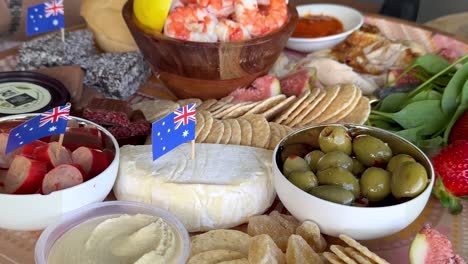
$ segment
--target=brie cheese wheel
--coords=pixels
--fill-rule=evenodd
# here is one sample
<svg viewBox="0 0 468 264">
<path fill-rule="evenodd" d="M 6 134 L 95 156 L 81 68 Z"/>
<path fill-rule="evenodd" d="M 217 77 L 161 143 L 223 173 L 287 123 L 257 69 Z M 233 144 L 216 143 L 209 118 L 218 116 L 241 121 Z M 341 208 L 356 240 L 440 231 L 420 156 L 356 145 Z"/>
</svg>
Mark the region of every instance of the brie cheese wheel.
<svg viewBox="0 0 468 264">
<path fill-rule="evenodd" d="M 230 228 L 247 222 L 249 217 L 263 213 L 272 205 L 276 194 L 272 180 L 271 167 L 272 151 L 264 149 L 245 146 L 214 144 L 195 144 L 196 158 L 191 160 L 191 145 L 187 143 L 180 146 L 156 160 L 152 161 L 152 145 L 128 146 L 120 147 L 120 164 L 118 176 L 114 188 L 114 194 L 118 200 L 124 200 L 148 203 L 167 210 L 176 216 L 185 226 L 189 232 L 204 231 L 215 229 Z"/>
</svg>

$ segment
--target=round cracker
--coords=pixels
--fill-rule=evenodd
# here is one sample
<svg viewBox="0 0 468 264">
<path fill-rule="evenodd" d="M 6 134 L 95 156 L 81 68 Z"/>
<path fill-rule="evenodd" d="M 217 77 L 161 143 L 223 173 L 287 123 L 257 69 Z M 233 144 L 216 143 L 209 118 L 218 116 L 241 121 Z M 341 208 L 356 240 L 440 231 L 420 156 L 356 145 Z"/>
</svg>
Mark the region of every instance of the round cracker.
<svg viewBox="0 0 468 264">
<path fill-rule="evenodd" d="M 310 90 L 306 90 L 299 98 L 293 102 L 289 108 L 288 108 L 276 118 L 275 117 L 274 122 L 279 123 L 279 124 L 286 120 L 291 113 L 299 106 L 300 106 L 305 99 L 310 95 Z"/>
<path fill-rule="evenodd" d="M 217 110 L 212 112 L 214 118 L 219 118 L 223 116 L 219 114 L 223 112 L 227 109 L 232 108 L 235 106 L 232 104 L 226 104 Z"/>
<path fill-rule="evenodd" d="M 221 120 L 224 126 L 224 130 L 223 134 L 219 143 L 222 144 L 228 144 L 230 140 L 232 133 L 231 124 L 225 120 Z"/>
<path fill-rule="evenodd" d="M 132 105 L 132 110 L 141 110 L 148 121 L 152 123 L 164 117 L 175 110 L 180 107 L 179 104 L 173 101 L 162 99 L 157 99 L 153 100 L 147 100 L 136 103 Z"/>
<path fill-rule="evenodd" d="M 195 103 L 197 108 L 199 106 L 204 102 L 201 99 L 197 98 L 190 98 L 188 99 L 181 99 L 176 102 L 181 106 L 183 106 Z"/>
<path fill-rule="evenodd" d="M 237 118 L 242 116 L 247 112 L 258 104 L 258 102 L 250 102 L 250 103 L 236 107 L 235 109 L 225 115 L 224 115 L 223 119 L 233 118 Z"/>
<path fill-rule="evenodd" d="M 282 112 L 286 109 L 292 104 L 293 104 L 296 99 L 296 96 L 291 96 L 287 98 L 261 114 L 269 121 L 276 117 L 278 114 Z"/>
<path fill-rule="evenodd" d="M 332 253 L 328 252 L 324 252 L 323 255 L 331 264 L 346 264 L 346 263 L 342 261 L 339 257 Z"/>
<path fill-rule="evenodd" d="M 315 108 L 306 116 L 304 118 L 299 124 L 301 126 L 307 125 L 313 123 L 311 124 L 316 124 L 315 119 L 323 112 L 327 109 L 327 108 L 337 96 L 341 88 L 339 85 L 335 85 L 325 89 L 326 90 L 326 94 L 325 96 Z"/>
<path fill-rule="evenodd" d="M 340 233 L 339 237 L 341 240 L 351 247 L 355 249 L 373 261 L 379 264 L 388 264 L 390 263 L 380 257 L 378 255 L 371 251 L 366 247 L 360 244 L 360 243 L 348 236 Z"/>
<path fill-rule="evenodd" d="M 254 114 L 252 115 L 246 115 L 241 118 L 245 119 L 251 123 L 252 127 L 252 141 L 251 146 L 262 148 L 266 148 L 268 146 L 270 135 L 270 128 L 268 122 L 265 118 L 265 117 L 261 115 Z"/>
<path fill-rule="evenodd" d="M 287 125 L 288 125 L 294 121 L 297 116 L 301 114 L 303 110 L 308 108 L 307 107 L 322 93 L 322 89 L 313 89 L 307 98 L 303 101 L 301 105 L 296 108 L 289 116 L 282 124 Z"/>
<path fill-rule="evenodd" d="M 358 89 L 355 85 L 351 84 L 345 84 L 347 85 L 342 85 L 337 95 L 331 103 L 325 109 L 314 121 L 315 124 L 321 123 L 326 120 L 336 115 L 349 106 L 357 95 L 356 93 Z"/>
<path fill-rule="evenodd" d="M 359 102 L 362 95 L 362 93 L 361 89 L 357 88 L 356 91 L 356 95 L 355 97 L 349 106 L 341 111 L 341 112 L 327 120 L 324 121 L 324 123 L 334 123 L 339 121 L 349 114 L 355 109 Z"/>
<path fill-rule="evenodd" d="M 209 251 L 221 249 L 229 250 L 239 252 L 247 256 L 249 250 L 250 244 L 250 240 L 251 236 L 243 232 L 237 230 L 225 229 L 218 229 L 194 236 L 191 239 L 191 256 L 204 252 Z"/>
<path fill-rule="evenodd" d="M 217 101 L 216 99 L 210 99 L 203 101 L 200 106 L 197 107 L 197 111 L 201 111 L 204 110 L 208 111 L 210 107 L 214 105 L 214 104 L 218 102 Z"/>
<path fill-rule="evenodd" d="M 280 94 L 266 99 L 262 101 L 254 107 L 248 111 L 245 115 L 254 114 L 259 114 L 264 112 L 271 108 L 282 101 L 284 101 L 286 97 L 284 94 Z"/>
<path fill-rule="evenodd" d="M 241 136 L 242 136 L 241 132 L 241 128 L 239 123 L 238 120 L 234 119 L 226 119 L 225 121 L 230 123 L 231 127 L 231 137 L 228 143 L 228 144 L 239 145 L 241 142 Z"/>
<path fill-rule="evenodd" d="M 223 118 L 231 113 L 231 112 L 240 107 L 243 106 L 250 104 L 252 103 L 250 102 L 241 102 L 243 103 L 235 104 L 231 104 L 230 107 L 226 108 L 222 111 L 217 114 L 217 118 L 220 118 L 225 119 L 227 118 Z"/>
<path fill-rule="evenodd" d="M 281 138 L 282 138 L 286 137 L 289 133 L 287 129 L 288 127 L 284 125 L 278 124 L 278 128 L 279 128 L 281 134 Z"/>
<path fill-rule="evenodd" d="M 243 259 L 238 259 L 234 260 L 226 261 L 219 262 L 218 264 L 249 264 L 249 262 L 247 258 L 241 258 Z"/>
<path fill-rule="evenodd" d="M 371 108 L 370 103 L 368 98 L 364 96 L 363 95 L 360 99 L 358 104 L 353 111 L 341 120 L 338 122 L 341 123 L 362 124 L 364 124 L 368 118 Z"/>
<path fill-rule="evenodd" d="M 204 118 L 204 121 L 205 123 L 203 128 L 197 136 L 196 134 L 196 142 L 198 143 L 205 142 L 206 139 L 210 133 L 213 123 L 214 120 L 210 112 L 206 111 L 199 111 L 198 113 L 202 114 Z"/>
<path fill-rule="evenodd" d="M 239 118 L 239 119 L 236 120 L 238 121 L 241 128 L 241 140 L 240 145 L 251 146 L 252 142 L 252 125 L 247 120 Z"/>
<path fill-rule="evenodd" d="M 338 256 L 341 260 L 347 264 L 358 264 L 358 263 L 348 256 L 345 252 L 343 247 L 339 245 L 332 245 L 330 248 L 330 250 Z"/>
<path fill-rule="evenodd" d="M 247 257 L 245 255 L 239 252 L 230 250 L 220 249 L 215 250 L 207 251 L 197 254 L 190 258 L 187 264 L 218 264 L 219 262 L 239 259 Z"/>
<path fill-rule="evenodd" d="M 308 114 L 314 110 L 321 101 L 325 98 L 327 92 L 323 91 L 321 93 L 317 95 L 317 97 L 297 116 L 291 123 L 287 124 L 292 127 L 295 126 L 301 122 Z"/>
<path fill-rule="evenodd" d="M 360 264 L 373 264 L 372 261 L 355 249 L 351 247 L 345 247 L 344 250 L 348 256 L 352 257 L 357 262 Z"/>
<path fill-rule="evenodd" d="M 211 130 L 208 135 L 204 142 L 206 143 L 210 143 L 219 144 L 223 135 L 224 131 L 224 125 L 220 120 L 214 119 L 213 120 L 213 124 Z"/>
<path fill-rule="evenodd" d="M 205 120 L 204 115 L 199 112 L 196 112 L 196 119 L 195 138 L 197 138 L 201 131 L 202 131 L 205 124 Z"/>
<path fill-rule="evenodd" d="M 269 122 L 271 132 L 270 133 L 270 139 L 268 147 L 268 149 L 273 150 L 282 138 L 281 136 L 281 132 L 278 124 L 273 122 Z"/>
</svg>

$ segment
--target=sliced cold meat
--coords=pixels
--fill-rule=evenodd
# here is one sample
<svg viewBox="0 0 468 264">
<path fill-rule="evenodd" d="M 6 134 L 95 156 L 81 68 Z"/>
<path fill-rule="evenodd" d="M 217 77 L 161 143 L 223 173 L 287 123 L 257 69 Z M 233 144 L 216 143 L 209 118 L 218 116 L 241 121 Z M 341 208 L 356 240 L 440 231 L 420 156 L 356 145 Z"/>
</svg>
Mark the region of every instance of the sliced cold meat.
<svg viewBox="0 0 468 264">
<path fill-rule="evenodd" d="M 0 192 L 11 194 L 31 194 L 35 193 L 40 189 L 41 183 L 47 171 L 46 163 L 41 161 L 33 160 L 23 156 L 16 155 L 12 162 L 10 167 L 7 172 L 6 176 L 3 177 L 3 182 L 0 186 Z"/>
<path fill-rule="evenodd" d="M 112 160 L 113 157 L 109 156 L 109 154 L 100 150 L 92 149 L 85 147 L 80 147 L 72 152 L 72 158 L 73 162 L 80 165 L 89 178 L 85 178 L 84 180 L 87 180 L 99 174 L 107 168 Z"/>
<path fill-rule="evenodd" d="M 298 97 L 304 93 L 307 89 L 310 89 L 310 74 L 309 70 L 305 69 L 302 69 L 298 71 L 288 75 L 280 80 L 281 88 L 282 93 L 286 95 L 287 96 L 292 96 L 294 95 Z"/>
<path fill-rule="evenodd" d="M 60 146 L 58 142 L 51 142 L 46 145 L 35 148 L 34 155 L 35 159 L 41 161 L 46 162 L 48 168 L 51 169 L 59 165 L 72 163 L 71 153 L 66 147 Z"/>
<path fill-rule="evenodd" d="M 0 133 L 0 168 L 4 169 L 8 169 L 15 156 L 16 155 L 20 153 L 21 151 L 22 150 L 18 149 L 7 154 L 5 154 L 6 146 L 7 146 L 8 138 L 9 134 L 5 133 Z"/>
<path fill-rule="evenodd" d="M 266 75 L 258 78 L 252 83 L 250 87 L 244 88 L 238 88 L 229 95 L 234 97 L 233 103 L 246 102 L 252 102 L 259 101 L 281 94 L 281 87 L 279 81 L 275 75 Z"/>
<path fill-rule="evenodd" d="M 49 194 L 55 191 L 61 190 L 75 186 L 82 183 L 84 180 L 84 173 L 80 165 L 76 164 L 62 164 L 49 171 L 45 176 L 42 182 L 42 194 Z"/>
</svg>

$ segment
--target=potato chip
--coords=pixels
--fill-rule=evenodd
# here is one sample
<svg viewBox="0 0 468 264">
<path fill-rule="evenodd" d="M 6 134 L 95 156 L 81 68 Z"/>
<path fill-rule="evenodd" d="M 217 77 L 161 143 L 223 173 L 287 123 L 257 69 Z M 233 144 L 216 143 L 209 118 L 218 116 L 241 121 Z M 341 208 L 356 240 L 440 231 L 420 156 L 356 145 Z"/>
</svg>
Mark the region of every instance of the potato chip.
<svg viewBox="0 0 468 264">
<path fill-rule="evenodd" d="M 295 233 L 299 235 L 305 239 L 309 245 L 313 248 L 315 252 L 322 252 L 326 249 L 327 245 L 327 243 L 323 236 L 321 235 L 320 230 L 318 226 L 315 222 L 306 220 L 297 228 Z"/>
<path fill-rule="evenodd" d="M 264 112 L 271 108 L 282 101 L 285 100 L 286 96 L 284 94 L 280 94 L 266 99 L 262 101 L 253 108 L 248 111 L 245 115 L 254 114 L 259 114 Z"/>
<path fill-rule="evenodd" d="M 251 240 L 251 245 L 249 250 L 248 259 L 250 264 L 286 264 L 285 254 L 280 250 L 270 236 L 265 234 L 254 236 Z"/>
<path fill-rule="evenodd" d="M 223 249 L 220 249 L 216 250 L 206 251 L 195 255 L 191 257 L 187 263 L 188 264 L 218 264 L 219 262 L 226 261 L 235 260 L 245 258 L 245 255 L 239 252 L 235 251 L 227 250 Z"/>
<path fill-rule="evenodd" d="M 247 233 L 252 236 L 258 236 L 256 235 L 266 234 L 270 236 L 276 244 L 281 250 L 286 251 L 288 239 L 292 233 L 282 226 L 281 224 L 271 217 L 267 215 L 261 215 L 255 216 L 249 218 L 248 226 L 247 229 Z"/>
<path fill-rule="evenodd" d="M 208 135 L 204 142 L 206 143 L 210 143 L 219 144 L 223 135 L 224 131 L 224 124 L 220 121 L 216 119 L 213 119 L 213 124 L 211 130 Z"/>
<path fill-rule="evenodd" d="M 328 252 L 324 252 L 323 255 L 328 261 L 329 262 L 332 264 L 346 264 L 346 263 L 342 261 L 339 257 L 332 253 Z"/>
<path fill-rule="evenodd" d="M 324 89 L 326 90 L 326 94 L 324 98 L 319 102 L 313 110 L 309 113 L 303 119 L 298 125 L 300 126 L 304 126 L 310 124 L 316 124 L 315 119 L 321 115 L 329 106 L 337 96 L 341 89 L 341 86 L 337 85 L 335 85 Z"/>
<path fill-rule="evenodd" d="M 340 119 L 339 123 L 363 124 L 364 124 L 368 118 L 371 108 L 369 100 L 367 97 L 362 96 L 359 101 L 358 104 L 352 112 L 341 120 Z"/>
<path fill-rule="evenodd" d="M 320 89 L 313 89 L 307 98 L 303 101 L 301 105 L 296 108 L 288 117 L 284 122 L 281 123 L 284 125 L 290 125 L 296 118 L 297 117 L 303 113 L 303 111 L 307 111 L 310 107 L 309 107 L 312 102 L 321 94 L 323 94 L 322 90 Z"/>
<path fill-rule="evenodd" d="M 358 263 L 348 256 L 345 252 L 343 247 L 339 245 L 332 245 L 330 248 L 330 250 L 334 253 L 343 261 L 348 264 L 358 264 Z"/>
<path fill-rule="evenodd" d="M 197 98 L 190 98 L 188 99 L 181 99 L 176 102 L 181 106 L 183 106 L 195 103 L 197 108 L 199 106 L 204 102 L 201 99 Z"/>
<path fill-rule="evenodd" d="M 291 113 L 295 111 L 297 107 L 298 107 L 302 104 L 304 100 L 308 98 L 310 94 L 310 90 L 306 90 L 298 99 L 294 101 L 288 109 L 280 114 L 279 116 L 274 119 L 274 122 L 281 124 L 282 123 L 288 118 Z"/>
<path fill-rule="evenodd" d="M 147 100 L 136 103 L 132 105 L 132 110 L 141 110 L 148 121 L 152 123 L 160 119 L 180 107 L 179 104 L 174 102 L 170 100 L 160 99 L 153 100 Z"/>
<path fill-rule="evenodd" d="M 247 120 L 243 119 L 236 119 L 240 125 L 241 129 L 241 140 L 240 145 L 249 146 L 251 146 L 252 140 L 252 125 Z"/>
<path fill-rule="evenodd" d="M 337 95 L 334 99 L 314 121 L 315 124 L 319 124 L 342 111 L 342 110 L 347 108 L 353 101 L 356 95 L 356 91 L 359 89 L 353 84 L 345 84 L 340 86 L 341 87 Z"/>
<path fill-rule="evenodd" d="M 221 120 L 224 126 L 224 130 L 223 134 L 219 143 L 222 144 L 228 144 L 232 134 L 232 130 L 231 125 L 230 123 L 225 121 L 226 120 Z"/>
<path fill-rule="evenodd" d="M 362 95 L 362 92 L 360 88 L 357 88 L 356 91 L 356 95 L 351 103 L 348 107 L 344 109 L 336 115 L 323 122 L 324 123 L 335 123 L 342 119 L 349 114 L 355 109 L 359 102 Z"/>
<path fill-rule="evenodd" d="M 265 118 L 264 116 L 255 114 L 251 114 L 253 115 L 247 115 L 242 117 L 242 119 L 244 119 L 250 122 L 252 126 L 252 141 L 251 146 L 262 148 L 266 148 L 268 146 L 270 135 L 270 128 L 268 122 Z"/>
<path fill-rule="evenodd" d="M 323 262 L 319 255 L 313 250 L 301 236 L 297 235 L 291 235 L 288 240 L 288 244 L 286 254 L 286 259 L 288 264 L 322 264 Z"/>
<path fill-rule="evenodd" d="M 249 262 L 247 258 L 241 258 L 243 259 L 238 259 L 234 260 L 226 261 L 219 262 L 218 264 L 249 264 Z"/>
<path fill-rule="evenodd" d="M 202 131 L 205 124 L 205 122 L 204 115 L 199 112 L 197 112 L 196 115 L 196 122 L 195 135 L 196 135 L 195 139 L 197 138 L 201 131 Z"/>
<path fill-rule="evenodd" d="M 295 233 L 296 229 L 299 227 L 300 223 L 297 219 L 296 220 L 293 216 L 279 213 L 278 211 L 274 210 L 268 215 L 278 222 L 282 226 L 290 232 L 291 234 Z"/>
<path fill-rule="evenodd" d="M 355 249 L 370 259 L 379 264 L 389 264 L 387 261 L 381 258 L 376 254 L 371 251 L 366 247 L 362 245 L 358 242 L 347 235 L 342 234 L 338 236 L 340 237 L 339 238 L 346 243 L 346 244 Z"/>
<path fill-rule="evenodd" d="M 357 262 L 360 264 L 373 264 L 373 262 L 365 256 L 355 249 L 351 247 L 345 247 L 344 250 L 348 256 L 352 257 Z"/>
<path fill-rule="evenodd" d="M 276 117 L 278 114 L 282 112 L 286 109 L 296 101 L 296 96 L 291 96 L 289 97 L 277 104 L 271 108 L 262 113 L 261 114 L 269 121 Z"/>
<path fill-rule="evenodd" d="M 295 126 L 301 122 L 307 115 L 316 109 L 316 108 L 322 100 L 326 97 L 327 93 L 325 91 L 321 91 L 312 102 L 310 102 L 308 106 L 293 120 L 287 125 L 290 126 Z"/>
<path fill-rule="evenodd" d="M 228 144 L 239 145 L 241 142 L 241 128 L 239 122 L 235 119 L 226 119 L 225 121 L 229 123 L 230 123 L 231 129 L 231 137 L 228 143 Z"/>
<path fill-rule="evenodd" d="M 225 229 L 218 229 L 194 236 L 191 239 L 191 256 L 198 254 L 202 252 L 214 250 L 221 249 L 229 250 L 239 252 L 247 256 L 249 250 L 251 237 L 247 234 L 243 232 L 235 230 Z"/>
<path fill-rule="evenodd" d="M 233 109 L 230 113 L 226 113 L 223 117 L 223 119 L 233 118 L 237 118 L 242 116 L 247 112 L 258 104 L 258 102 L 251 102 L 244 105 L 245 104 L 238 104 L 236 108 Z"/>
<path fill-rule="evenodd" d="M 203 101 L 201 105 L 197 106 L 197 111 L 209 111 L 209 110 L 213 105 L 217 103 L 218 100 L 214 99 L 209 99 L 204 101 Z"/>
<path fill-rule="evenodd" d="M 197 143 L 204 142 L 210 133 L 212 128 L 214 119 L 212 117 L 210 112 L 204 111 L 197 111 L 197 113 L 199 113 L 203 115 L 204 119 L 204 126 L 200 133 L 196 135 L 196 140 L 195 140 Z"/>
</svg>

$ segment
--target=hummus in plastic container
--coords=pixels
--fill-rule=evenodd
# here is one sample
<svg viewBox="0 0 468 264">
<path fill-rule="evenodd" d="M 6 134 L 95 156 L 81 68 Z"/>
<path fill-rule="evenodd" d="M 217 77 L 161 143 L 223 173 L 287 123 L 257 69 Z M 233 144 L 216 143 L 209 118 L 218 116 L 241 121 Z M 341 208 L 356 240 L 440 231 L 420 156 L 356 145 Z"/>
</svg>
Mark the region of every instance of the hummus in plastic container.
<svg viewBox="0 0 468 264">
<path fill-rule="evenodd" d="M 153 206 L 141 203 L 121 201 L 113 201 L 92 204 L 66 214 L 62 217 L 60 221 L 47 227 L 41 235 L 35 247 L 35 264 L 77 264 L 81 263 L 96 264 L 144 263 L 161 264 L 182 264 L 187 261 L 190 251 L 190 242 L 188 232 L 180 221 L 167 211 Z"/>
</svg>

